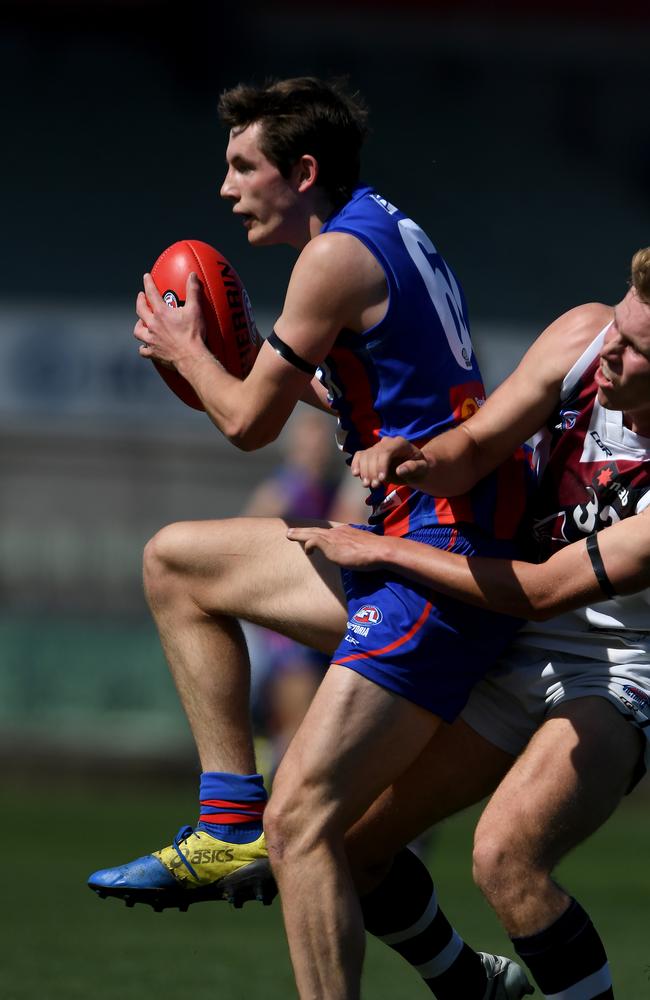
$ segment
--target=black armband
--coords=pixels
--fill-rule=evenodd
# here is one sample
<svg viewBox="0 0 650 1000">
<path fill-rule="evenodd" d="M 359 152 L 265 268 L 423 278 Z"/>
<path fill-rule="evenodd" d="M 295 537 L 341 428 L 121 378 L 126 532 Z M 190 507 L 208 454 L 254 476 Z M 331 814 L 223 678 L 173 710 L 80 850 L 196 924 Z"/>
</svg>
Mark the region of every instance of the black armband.
<svg viewBox="0 0 650 1000">
<path fill-rule="evenodd" d="M 616 596 L 616 592 L 609 579 L 600 553 L 597 535 L 595 532 L 586 539 L 586 546 L 591 562 L 594 573 L 601 589 L 607 598 L 611 599 Z"/>
<path fill-rule="evenodd" d="M 288 344 L 287 344 L 273 331 L 266 340 L 274 350 L 286 361 L 301 371 L 313 377 L 318 367 L 306 361 L 296 354 Z"/>
</svg>

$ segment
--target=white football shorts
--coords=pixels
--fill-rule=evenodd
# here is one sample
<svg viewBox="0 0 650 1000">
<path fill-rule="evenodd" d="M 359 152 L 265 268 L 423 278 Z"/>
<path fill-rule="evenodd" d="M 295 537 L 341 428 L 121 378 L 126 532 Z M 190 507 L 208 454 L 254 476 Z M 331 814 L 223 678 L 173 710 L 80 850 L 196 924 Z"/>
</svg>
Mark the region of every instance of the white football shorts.
<svg viewBox="0 0 650 1000">
<path fill-rule="evenodd" d="M 533 734 L 556 708 L 568 701 L 587 696 L 600 696 L 610 701 L 629 722 L 639 728 L 645 739 L 645 768 L 650 769 L 650 663 L 614 664 L 555 651 L 551 653 L 521 645 L 514 645 L 507 655 L 474 687 L 461 717 L 477 732 L 490 742 L 514 756 L 520 754 Z"/>
</svg>

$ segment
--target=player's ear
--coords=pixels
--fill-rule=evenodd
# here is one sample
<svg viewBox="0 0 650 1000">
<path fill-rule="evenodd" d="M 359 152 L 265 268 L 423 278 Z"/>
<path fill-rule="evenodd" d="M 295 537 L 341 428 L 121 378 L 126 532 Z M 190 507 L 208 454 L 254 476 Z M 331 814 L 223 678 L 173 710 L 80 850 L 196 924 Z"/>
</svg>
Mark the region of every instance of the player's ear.
<svg viewBox="0 0 650 1000">
<path fill-rule="evenodd" d="M 297 188 L 299 192 L 307 191 L 316 183 L 319 171 L 318 163 L 315 157 L 310 154 L 305 154 L 299 159 L 294 168 L 294 175 Z"/>
</svg>

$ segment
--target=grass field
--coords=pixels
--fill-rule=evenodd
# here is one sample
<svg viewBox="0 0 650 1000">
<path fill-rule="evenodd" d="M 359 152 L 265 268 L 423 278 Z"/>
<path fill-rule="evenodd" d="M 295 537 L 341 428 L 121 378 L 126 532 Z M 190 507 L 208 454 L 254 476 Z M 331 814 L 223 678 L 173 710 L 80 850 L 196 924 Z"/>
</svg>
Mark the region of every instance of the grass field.
<svg viewBox="0 0 650 1000">
<path fill-rule="evenodd" d="M 137 793 L 108 784 L 104 789 L 36 784 L 28 791 L 6 786 L 2 791 L 3 922 L 0 997 L 4 1000 L 258 1000 L 285 1000 L 295 996 L 278 903 L 267 909 L 251 903 L 239 912 L 222 903 L 196 905 L 183 915 L 171 910 L 158 915 L 145 906 L 128 909 L 114 900 L 100 901 L 84 884 L 90 870 L 130 859 L 168 842 L 182 822 L 194 820 L 195 804 L 192 793 L 143 788 Z M 560 876 L 590 911 L 608 946 L 618 1000 L 650 999 L 650 866 L 649 862 L 650 802 L 641 790 L 628 800 L 605 828 L 565 863 Z M 468 877 L 471 836 L 475 815 L 473 811 L 444 824 L 436 838 L 429 858 L 444 909 L 468 940 L 482 949 L 511 953 L 502 932 Z M 364 997 L 385 1000 L 431 996 L 415 974 L 384 947 L 370 940 L 364 976 Z"/>
</svg>

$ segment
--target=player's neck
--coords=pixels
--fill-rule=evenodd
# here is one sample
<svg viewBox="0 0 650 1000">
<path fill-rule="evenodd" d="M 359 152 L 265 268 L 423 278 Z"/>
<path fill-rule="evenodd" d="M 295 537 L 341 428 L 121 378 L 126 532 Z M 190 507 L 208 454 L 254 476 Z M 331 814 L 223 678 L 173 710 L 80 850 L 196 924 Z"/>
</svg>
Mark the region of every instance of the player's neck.
<svg viewBox="0 0 650 1000">
<path fill-rule="evenodd" d="M 650 407 L 632 411 L 624 411 L 623 416 L 623 421 L 625 426 L 634 433 L 642 437 L 650 439 Z"/>
<path fill-rule="evenodd" d="M 298 250 L 302 250 L 312 239 L 319 235 L 325 222 L 334 211 L 334 206 L 330 199 L 323 194 L 314 191 L 310 202 L 306 207 L 304 219 L 305 224 L 297 242 L 294 244 Z"/>
</svg>

